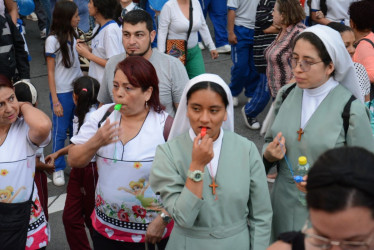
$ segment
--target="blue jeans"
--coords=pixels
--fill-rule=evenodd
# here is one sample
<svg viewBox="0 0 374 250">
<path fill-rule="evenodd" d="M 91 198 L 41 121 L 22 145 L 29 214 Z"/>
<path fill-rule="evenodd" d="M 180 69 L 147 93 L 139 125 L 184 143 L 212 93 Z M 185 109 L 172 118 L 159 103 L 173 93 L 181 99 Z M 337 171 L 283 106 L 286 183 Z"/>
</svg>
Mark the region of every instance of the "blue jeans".
<svg viewBox="0 0 374 250">
<path fill-rule="evenodd" d="M 253 53 L 253 44 L 254 30 L 246 28 L 242 26 L 236 26 L 235 24 L 234 28 L 235 36 L 236 34 L 238 43 L 232 46 L 231 56 L 233 64 L 231 71 L 231 82 L 229 86 L 232 93 L 232 96 L 237 97 L 242 91 L 244 87 L 245 90 L 245 97 L 253 97 L 255 90 L 260 83 L 260 76 L 257 72 L 254 64 Z"/>
<path fill-rule="evenodd" d="M 260 81 L 256 88 L 253 96 L 250 102 L 248 102 L 245 106 L 245 112 L 247 116 L 252 118 L 256 117 L 259 113 L 261 113 L 268 103 L 270 98 L 270 95 L 269 90 L 267 84 L 267 79 L 266 74 L 259 74 L 260 76 Z"/>
<path fill-rule="evenodd" d="M 213 24 L 214 30 L 215 41 L 216 47 L 220 47 L 228 44 L 227 20 L 227 1 L 225 0 L 199 0 L 201 6 L 203 11 L 203 12 L 205 19 L 207 15 L 209 12 L 209 16 Z M 199 34 L 199 41 L 201 41 L 201 38 Z"/>
<path fill-rule="evenodd" d="M 51 24 L 52 16 L 50 0 L 40 0 L 40 2 L 44 9 L 46 16 L 46 33 L 48 36 L 50 27 Z"/>
<path fill-rule="evenodd" d="M 73 122 L 75 105 L 73 101 L 73 92 L 63 93 L 57 94 L 59 101 L 63 108 L 63 116 L 61 117 L 56 116 L 53 111 L 53 104 L 52 99 L 50 94 L 50 99 L 51 107 L 53 115 L 52 124 L 53 122 L 52 137 L 53 142 L 52 149 L 53 153 L 60 149 L 65 147 L 65 141 L 67 137 L 67 131 L 69 130 L 70 139 L 73 133 Z M 55 165 L 56 171 L 63 170 L 67 167 L 66 166 L 64 155 L 55 160 Z"/>
</svg>

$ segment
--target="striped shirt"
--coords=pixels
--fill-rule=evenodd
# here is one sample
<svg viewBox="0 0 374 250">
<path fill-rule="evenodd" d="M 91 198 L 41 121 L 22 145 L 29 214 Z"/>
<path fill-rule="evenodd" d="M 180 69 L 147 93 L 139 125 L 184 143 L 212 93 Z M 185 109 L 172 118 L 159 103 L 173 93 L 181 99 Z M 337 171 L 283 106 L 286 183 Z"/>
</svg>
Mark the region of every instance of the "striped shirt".
<svg viewBox="0 0 374 250">
<path fill-rule="evenodd" d="M 278 34 L 265 34 L 263 31 L 271 26 L 273 22 L 272 13 L 275 4 L 275 0 L 260 0 L 260 1 L 257 7 L 255 28 L 254 35 L 254 39 L 253 52 L 254 62 L 258 73 L 266 73 L 267 62 L 264 56 L 264 50 L 273 42 L 277 35 Z"/>
<path fill-rule="evenodd" d="M 280 88 L 286 84 L 292 79 L 293 75 L 291 66 L 289 60 L 291 56 L 292 50 L 292 43 L 296 36 L 306 28 L 304 24 L 300 22 L 299 24 L 293 25 L 288 26 L 284 35 L 279 34 L 273 42 L 265 51 L 265 57 L 267 61 L 267 67 L 266 71 L 268 82 L 269 88 L 271 92 L 272 97 L 275 98 Z"/>
</svg>

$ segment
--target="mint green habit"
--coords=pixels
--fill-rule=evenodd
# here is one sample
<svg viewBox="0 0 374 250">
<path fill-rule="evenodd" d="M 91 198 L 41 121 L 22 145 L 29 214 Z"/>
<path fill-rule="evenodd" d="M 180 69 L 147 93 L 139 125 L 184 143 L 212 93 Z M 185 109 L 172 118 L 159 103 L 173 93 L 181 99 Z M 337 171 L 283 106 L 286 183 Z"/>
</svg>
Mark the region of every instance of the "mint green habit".
<svg viewBox="0 0 374 250">
<path fill-rule="evenodd" d="M 370 151 L 374 151 L 374 141 L 371 130 L 369 120 L 369 113 L 364 104 L 357 100 L 353 101 L 351 105 L 348 131 L 346 136 L 343 127 L 342 113 L 345 105 L 353 94 L 340 84 L 332 90 L 320 104 L 307 123 L 304 129 L 304 133 L 299 141 L 297 132 L 300 128 L 303 90 L 296 86 L 289 94 L 282 105 L 282 95 L 292 84 L 288 84 L 281 89 L 274 103 L 274 112 L 272 118 L 272 122 L 265 136 L 265 143 L 263 147 L 263 153 L 269 144 L 280 131 L 285 138 L 286 154 L 295 172 L 299 156 L 306 156 L 311 167 L 319 156 L 327 150 L 345 145 L 362 147 Z M 299 191 L 296 186 L 285 160 L 283 158 L 279 163 L 278 174 L 272 189 L 271 198 L 273 210 L 272 231 L 272 236 L 271 241 L 275 241 L 280 233 L 284 232 L 301 230 L 308 216 L 307 208 L 300 203 L 298 199 Z"/>
<path fill-rule="evenodd" d="M 152 168 L 150 179 L 151 187 L 154 192 L 160 192 L 165 209 L 171 214 L 175 224 L 167 245 L 166 250 L 190 250 L 205 249 L 226 250 L 230 249 L 241 250 L 265 250 L 269 244 L 270 230 L 272 213 L 268 188 L 262 159 L 254 143 L 230 131 L 224 130 L 222 145 L 216 177 L 217 188 L 216 193 L 219 200 L 216 200 L 209 185 L 212 181 L 209 172 L 206 167 L 203 182 L 203 200 L 199 198 L 185 187 L 187 172 L 190 166 L 193 144 L 188 132 L 181 135 L 162 145 L 158 146 Z"/>
</svg>

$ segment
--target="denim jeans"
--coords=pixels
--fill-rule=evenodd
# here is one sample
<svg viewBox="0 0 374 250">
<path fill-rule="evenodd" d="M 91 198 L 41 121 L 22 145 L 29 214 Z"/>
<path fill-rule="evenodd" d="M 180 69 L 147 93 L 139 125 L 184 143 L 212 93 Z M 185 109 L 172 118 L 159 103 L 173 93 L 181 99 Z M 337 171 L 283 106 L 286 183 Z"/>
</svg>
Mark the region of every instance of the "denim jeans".
<svg viewBox="0 0 374 250">
<path fill-rule="evenodd" d="M 52 99 L 50 94 L 50 100 L 53 117 L 52 118 L 52 122 L 53 126 L 52 131 L 52 141 L 53 139 L 52 148 L 53 153 L 60 149 L 65 147 L 65 141 L 67 137 L 67 132 L 69 129 L 69 135 L 71 139 L 73 132 L 73 121 L 75 105 L 73 99 L 73 92 L 68 92 L 64 93 L 57 94 L 58 99 L 63 109 L 63 116 L 61 117 L 56 116 L 53 111 L 53 104 Z M 55 160 L 55 165 L 56 171 L 63 170 L 66 168 L 66 163 L 63 155 Z"/>
</svg>

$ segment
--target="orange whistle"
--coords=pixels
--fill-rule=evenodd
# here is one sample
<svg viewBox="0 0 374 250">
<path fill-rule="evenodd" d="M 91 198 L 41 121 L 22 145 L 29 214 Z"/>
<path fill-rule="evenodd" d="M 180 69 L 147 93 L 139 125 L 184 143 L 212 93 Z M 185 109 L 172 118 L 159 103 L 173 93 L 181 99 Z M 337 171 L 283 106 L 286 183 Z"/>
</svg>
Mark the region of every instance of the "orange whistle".
<svg viewBox="0 0 374 250">
<path fill-rule="evenodd" d="M 207 128 L 205 127 L 204 126 L 201 130 L 201 137 L 203 138 L 206 134 Z"/>
</svg>

